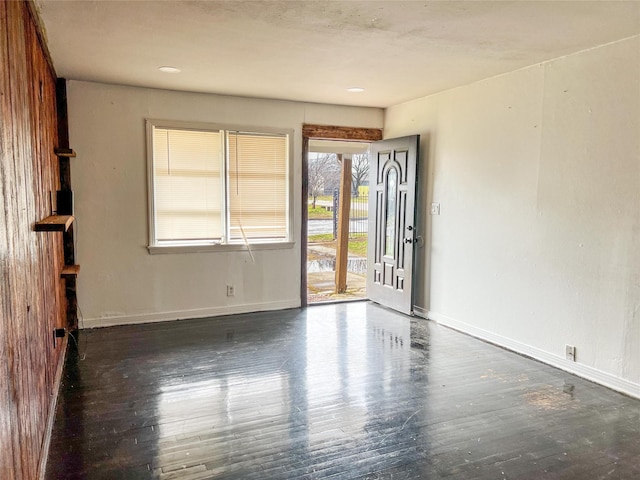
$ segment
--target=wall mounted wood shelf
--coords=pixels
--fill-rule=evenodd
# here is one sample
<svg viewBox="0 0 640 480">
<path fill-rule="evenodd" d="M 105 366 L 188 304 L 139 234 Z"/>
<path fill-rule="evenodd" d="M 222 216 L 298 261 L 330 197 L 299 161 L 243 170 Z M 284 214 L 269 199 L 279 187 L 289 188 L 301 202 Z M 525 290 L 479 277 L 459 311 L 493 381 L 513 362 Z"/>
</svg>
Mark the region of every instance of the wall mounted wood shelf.
<svg viewBox="0 0 640 480">
<path fill-rule="evenodd" d="M 59 157 L 76 157 L 76 153 L 72 149 L 66 148 L 58 148 L 54 149 L 55 154 Z"/>
<path fill-rule="evenodd" d="M 62 232 L 67 231 L 69 227 L 74 220 L 74 217 L 71 215 L 52 215 L 40 221 L 35 223 L 35 231 L 45 231 L 49 232 L 53 231 L 58 232 L 56 231 Z"/>
<path fill-rule="evenodd" d="M 65 265 L 62 270 L 61 275 L 61 277 L 74 277 L 78 275 L 80 269 L 80 265 Z"/>
</svg>

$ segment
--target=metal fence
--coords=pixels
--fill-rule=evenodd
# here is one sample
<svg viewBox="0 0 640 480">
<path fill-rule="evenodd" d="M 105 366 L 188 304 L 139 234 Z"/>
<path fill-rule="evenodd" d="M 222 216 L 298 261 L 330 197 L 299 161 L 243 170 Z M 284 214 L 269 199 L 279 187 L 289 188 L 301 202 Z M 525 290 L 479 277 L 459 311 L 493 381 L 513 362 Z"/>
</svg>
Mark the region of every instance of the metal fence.
<svg viewBox="0 0 640 480">
<path fill-rule="evenodd" d="M 349 220 L 349 238 L 360 238 L 367 236 L 368 228 L 368 196 L 362 195 L 356 196 L 358 197 L 352 196 Z M 339 192 L 336 188 L 333 193 L 333 235 L 334 239 L 337 238 L 338 214 L 340 202 L 340 197 Z"/>
</svg>

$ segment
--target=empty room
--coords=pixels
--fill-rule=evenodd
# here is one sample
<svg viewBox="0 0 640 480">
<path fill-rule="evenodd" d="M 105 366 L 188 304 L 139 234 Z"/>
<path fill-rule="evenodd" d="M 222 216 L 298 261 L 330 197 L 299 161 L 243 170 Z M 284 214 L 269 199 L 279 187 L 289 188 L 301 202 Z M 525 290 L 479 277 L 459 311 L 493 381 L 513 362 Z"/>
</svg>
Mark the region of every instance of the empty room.
<svg viewBox="0 0 640 480">
<path fill-rule="evenodd" d="M 215 0 L 203 1 L 13 0 L 0 2 L 0 267 L 0 478 L 9 480 L 56 479 L 530 479 L 635 479 L 640 472 L 640 1 L 481 1 Z"/>
</svg>

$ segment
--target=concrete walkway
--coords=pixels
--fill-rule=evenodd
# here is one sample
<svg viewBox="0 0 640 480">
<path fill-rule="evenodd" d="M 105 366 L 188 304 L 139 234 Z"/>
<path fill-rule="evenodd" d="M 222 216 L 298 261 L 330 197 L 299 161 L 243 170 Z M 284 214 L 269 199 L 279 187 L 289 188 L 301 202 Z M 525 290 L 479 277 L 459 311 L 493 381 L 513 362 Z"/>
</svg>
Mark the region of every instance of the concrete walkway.
<svg viewBox="0 0 640 480">
<path fill-rule="evenodd" d="M 307 298 L 309 303 L 317 303 L 321 302 L 362 299 L 366 298 L 366 276 L 347 271 L 347 292 L 338 295 L 335 291 L 335 271 L 322 271 L 307 274 Z M 333 248 L 321 245 L 310 245 L 308 248 L 308 259 L 317 259 L 318 257 L 335 258 L 335 249 Z M 351 258 L 361 258 L 351 256 Z"/>
</svg>

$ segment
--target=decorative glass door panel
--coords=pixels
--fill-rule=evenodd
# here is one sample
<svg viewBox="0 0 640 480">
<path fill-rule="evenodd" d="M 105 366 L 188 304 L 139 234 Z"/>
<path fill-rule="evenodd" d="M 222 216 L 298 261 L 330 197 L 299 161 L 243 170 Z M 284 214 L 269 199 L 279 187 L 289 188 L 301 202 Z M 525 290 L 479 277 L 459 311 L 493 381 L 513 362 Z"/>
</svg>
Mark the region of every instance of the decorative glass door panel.
<svg viewBox="0 0 640 480">
<path fill-rule="evenodd" d="M 408 314 L 412 313 L 413 301 L 412 282 L 413 262 L 416 179 L 419 142 L 419 135 L 395 139 L 385 140 L 371 144 L 371 156 L 369 204 L 369 236 L 367 291 L 370 299 L 384 305 Z"/>
</svg>

